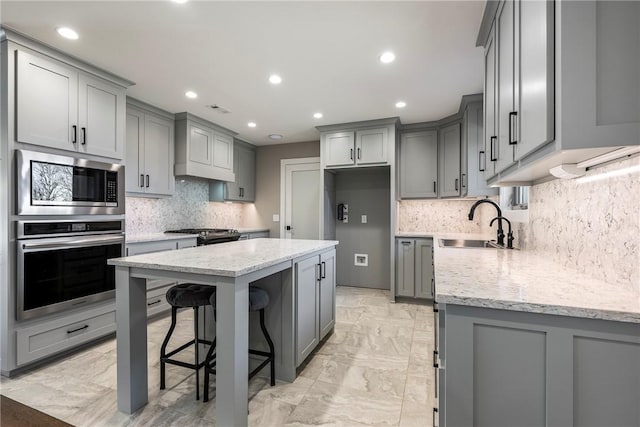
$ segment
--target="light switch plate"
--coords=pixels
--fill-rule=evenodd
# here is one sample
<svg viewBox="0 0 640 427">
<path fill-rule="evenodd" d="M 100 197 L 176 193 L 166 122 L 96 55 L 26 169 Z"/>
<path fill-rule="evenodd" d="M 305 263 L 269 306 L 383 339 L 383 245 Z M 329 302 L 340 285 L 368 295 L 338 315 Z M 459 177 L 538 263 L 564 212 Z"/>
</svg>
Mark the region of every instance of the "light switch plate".
<svg viewBox="0 0 640 427">
<path fill-rule="evenodd" d="M 279 219 L 279 214 L 273 214 L 272 217 L 272 221 L 275 222 L 279 222 L 280 218 Z"/>
<path fill-rule="evenodd" d="M 367 222 L 367 215 L 361 215 L 361 222 L 362 224 L 366 224 Z"/>
</svg>

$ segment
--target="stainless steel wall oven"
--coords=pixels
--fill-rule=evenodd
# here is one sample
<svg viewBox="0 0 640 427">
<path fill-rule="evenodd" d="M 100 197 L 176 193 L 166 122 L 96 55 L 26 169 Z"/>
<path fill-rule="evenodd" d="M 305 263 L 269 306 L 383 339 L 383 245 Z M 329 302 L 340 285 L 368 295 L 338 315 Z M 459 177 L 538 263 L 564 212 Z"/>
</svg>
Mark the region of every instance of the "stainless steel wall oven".
<svg viewBox="0 0 640 427">
<path fill-rule="evenodd" d="M 113 164 L 25 150 L 16 150 L 17 166 L 17 215 L 75 215 L 98 214 L 123 214 L 125 210 L 124 165 Z"/>
<path fill-rule="evenodd" d="M 108 259 L 122 256 L 124 252 L 124 220 L 49 220 L 17 221 L 17 319 L 22 320 L 57 312 L 78 306 L 113 298 L 115 294 L 115 268 L 106 264 Z"/>
</svg>

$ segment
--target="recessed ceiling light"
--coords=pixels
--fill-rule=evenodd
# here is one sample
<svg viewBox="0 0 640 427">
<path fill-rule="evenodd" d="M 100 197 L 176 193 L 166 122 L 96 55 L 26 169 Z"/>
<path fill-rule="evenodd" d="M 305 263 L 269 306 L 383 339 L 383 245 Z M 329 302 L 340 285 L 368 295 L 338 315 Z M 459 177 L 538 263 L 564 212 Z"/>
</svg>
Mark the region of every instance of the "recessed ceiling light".
<svg viewBox="0 0 640 427">
<path fill-rule="evenodd" d="M 68 27 L 58 27 L 56 30 L 60 36 L 72 40 L 77 40 L 79 37 L 78 33 L 72 29 Z"/>
<path fill-rule="evenodd" d="M 269 77 L 269 82 L 276 85 L 281 83 L 282 82 L 282 78 L 278 75 L 274 74 Z"/>
<path fill-rule="evenodd" d="M 197 93 L 196 93 L 193 91 L 188 91 L 184 93 L 187 98 L 194 99 L 198 97 Z"/>
<path fill-rule="evenodd" d="M 314 118 L 319 119 L 323 117 L 323 114 L 319 112 L 315 113 L 313 115 Z"/>
<path fill-rule="evenodd" d="M 389 52 L 384 52 L 379 58 L 379 60 L 383 63 L 390 63 L 394 61 L 395 59 L 395 54 L 392 52 L 387 51 Z"/>
<path fill-rule="evenodd" d="M 257 126 L 255 122 L 250 122 L 247 125 L 249 126 L 247 127 L 254 128 Z"/>
<path fill-rule="evenodd" d="M 179 4 L 183 4 L 187 2 L 189 0 L 171 0 L 174 2 Z"/>
<path fill-rule="evenodd" d="M 269 138 L 275 140 L 281 140 L 283 137 L 283 135 L 277 134 L 273 134 L 269 135 Z"/>
<path fill-rule="evenodd" d="M 396 108 L 402 108 L 406 107 L 406 103 L 402 101 L 400 101 L 395 104 Z"/>
</svg>

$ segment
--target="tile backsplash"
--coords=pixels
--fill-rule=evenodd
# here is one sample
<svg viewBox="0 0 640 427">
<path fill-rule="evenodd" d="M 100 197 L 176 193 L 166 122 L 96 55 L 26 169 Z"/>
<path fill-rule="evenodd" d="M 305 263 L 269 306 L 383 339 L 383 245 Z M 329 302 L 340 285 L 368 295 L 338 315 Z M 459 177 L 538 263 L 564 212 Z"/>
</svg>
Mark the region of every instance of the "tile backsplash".
<svg viewBox="0 0 640 427">
<path fill-rule="evenodd" d="M 488 226 L 490 221 L 496 214 L 495 209 L 487 204 L 482 205 L 477 208 L 473 221 L 468 221 L 468 213 L 475 200 L 403 200 L 398 202 L 397 219 L 399 232 L 440 232 L 463 233 L 493 233 L 492 228 Z"/>
<path fill-rule="evenodd" d="M 166 230 L 194 227 L 204 227 L 237 228 L 242 227 L 246 206 L 254 206 L 235 203 L 231 204 L 214 202 L 209 202 L 209 184 L 207 180 L 188 177 L 176 179 L 175 193 L 173 197 L 163 198 L 126 197 L 126 233 L 132 235 L 162 232 Z"/>
<path fill-rule="evenodd" d="M 599 279 L 628 288 L 640 290 L 640 156 L 589 171 L 583 178 L 568 180 L 556 180 L 531 187 L 529 198 L 529 223 L 526 227 L 526 249 L 543 253 L 557 260 L 565 266 L 579 270 Z"/>
</svg>

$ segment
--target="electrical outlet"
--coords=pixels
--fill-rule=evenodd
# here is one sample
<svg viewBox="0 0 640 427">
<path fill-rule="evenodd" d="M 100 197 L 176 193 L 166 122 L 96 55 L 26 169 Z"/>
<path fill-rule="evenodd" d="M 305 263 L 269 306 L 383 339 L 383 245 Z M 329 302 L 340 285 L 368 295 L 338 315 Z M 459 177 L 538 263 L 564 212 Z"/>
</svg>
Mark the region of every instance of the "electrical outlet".
<svg viewBox="0 0 640 427">
<path fill-rule="evenodd" d="M 367 215 L 361 215 L 361 222 L 362 224 L 366 224 L 367 222 Z"/>
<path fill-rule="evenodd" d="M 343 217 L 343 221 L 341 222 L 345 223 L 348 223 L 348 216 L 346 213 Z"/>
<path fill-rule="evenodd" d="M 279 214 L 273 214 L 272 217 L 272 221 L 275 222 L 279 222 L 280 218 L 279 219 Z"/>
<path fill-rule="evenodd" d="M 368 254 L 354 254 L 354 265 L 356 266 L 360 266 L 367 267 L 368 265 Z"/>
</svg>

